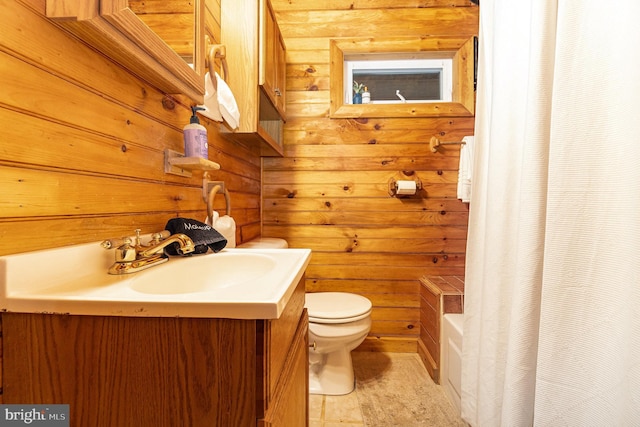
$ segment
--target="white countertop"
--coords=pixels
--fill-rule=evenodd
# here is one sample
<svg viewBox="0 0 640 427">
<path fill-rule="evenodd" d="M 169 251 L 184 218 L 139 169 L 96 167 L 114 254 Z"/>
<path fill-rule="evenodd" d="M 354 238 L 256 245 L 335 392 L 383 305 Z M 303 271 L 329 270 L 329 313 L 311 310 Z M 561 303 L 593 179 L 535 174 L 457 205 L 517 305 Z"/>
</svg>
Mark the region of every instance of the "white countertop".
<svg viewBox="0 0 640 427">
<path fill-rule="evenodd" d="M 114 250 L 105 250 L 98 242 L 0 257 L 0 309 L 9 312 L 150 317 L 184 317 L 250 319 L 274 319 L 280 316 L 309 263 L 311 254 L 310 249 L 225 249 L 218 253 L 210 253 L 188 257 L 171 257 L 169 261 L 140 272 L 122 275 L 110 275 L 106 272 L 114 260 Z"/>
</svg>

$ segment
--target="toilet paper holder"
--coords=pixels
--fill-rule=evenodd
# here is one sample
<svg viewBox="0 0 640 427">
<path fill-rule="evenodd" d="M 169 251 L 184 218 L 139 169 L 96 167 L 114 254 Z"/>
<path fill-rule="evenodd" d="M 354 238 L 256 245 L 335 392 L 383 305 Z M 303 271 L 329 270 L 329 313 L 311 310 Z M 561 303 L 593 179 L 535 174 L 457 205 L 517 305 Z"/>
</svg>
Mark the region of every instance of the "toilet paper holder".
<svg viewBox="0 0 640 427">
<path fill-rule="evenodd" d="M 393 178 L 389 180 L 388 187 L 388 192 L 390 196 L 395 197 L 408 197 L 417 194 L 418 191 L 422 190 L 422 184 L 419 179 L 407 180 L 397 180 Z M 415 192 L 412 194 L 398 194 L 399 181 L 411 181 L 415 182 Z"/>
</svg>

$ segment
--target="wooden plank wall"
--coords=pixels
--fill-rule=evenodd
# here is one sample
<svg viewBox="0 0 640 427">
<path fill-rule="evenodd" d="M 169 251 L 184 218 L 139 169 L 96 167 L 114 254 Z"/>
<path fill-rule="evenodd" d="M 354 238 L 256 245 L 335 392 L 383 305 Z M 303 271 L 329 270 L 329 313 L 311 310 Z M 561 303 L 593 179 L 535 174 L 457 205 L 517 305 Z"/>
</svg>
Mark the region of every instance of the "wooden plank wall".
<svg viewBox="0 0 640 427">
<path fill-rule="evenodd" d="M 263 159 L 263 235 L 286 238 L 292 247 L 308 247 L 314 250 L 306 281 L 308 291 L 343 291 L 359 293 L 371 299 L 374 305 L 372 331 L 360 350 L 416 352 L 420 321 L 419 277 L 426 275 L 464 275 L 468 206 L 455 199 L 460 147 L 450 145 L 436 153 L 430 151 L 428 141 L 434 135 L 445 141 L 458 141 L 464 136 L 473 134 L 473 118 L 329 119 L 329 40 L 333 38 L 398 36 L 477 35 L 478 8 L 464 0 L 335 0 L 319 2 L 300 0 L 272 0 L 287 49 L 287 120 L 284 133 L 285 157 Z M 403 172 L 415 174 L 423 183 L 427 196 L 410 199 L 399 199 L 388 196 L 389 179 L 406 177 Z"/>
<path fill-rule="evenodd" d="M 195 2 L 188 0 L 129 0 L 129 7 L 135 14 L 179 55 L 184 58 L 189 58 L 193 56 L 195 50 L 194 25 L 194 10 Z"/>
<path fill-rule="evenodd" d="M 3 28 L 0 32 L 0 72 L 3 78 L 0 99 L 0 255 L 88 242 L 130 234 L 137 227 L 144 233 L 162 230 L 170 217 L 181 216 L 205 220 L 206 210 L 201 194 L 202 172 L 195 172 L 191 178 L 165 174 L 163 170 L 164 148 L 183 151 L 182 127 L 187 123 L 190 113 L 188 100 L 178 97 L 168 97 L 66 33 L 44 17 L 44 0 L 0 1 Z M 223 170 L 212 173 L 213 179 L 224 180 L 230 190 L 234 217 L 238 225 L 237 238 L 238 244 L 260 234 L 260 156 L 254 149 L 224 140 L 219 133 L 218 123 L 202 120 L 209 131 L 209 158 L 221 164 Z M 216 40 L 220 33 L 220 1 L 209 0 L 207 23 L 216 27 L 208 31 Z M 224 198 L 217 197 L 215 209 L 224 210 Z"/>
</svg>

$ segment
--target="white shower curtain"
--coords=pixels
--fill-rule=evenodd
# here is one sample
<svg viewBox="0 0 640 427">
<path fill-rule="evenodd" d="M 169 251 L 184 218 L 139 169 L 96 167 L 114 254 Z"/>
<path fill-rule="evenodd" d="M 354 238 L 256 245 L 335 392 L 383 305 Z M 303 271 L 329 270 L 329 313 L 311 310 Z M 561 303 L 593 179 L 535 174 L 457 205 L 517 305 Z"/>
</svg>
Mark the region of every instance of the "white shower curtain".
<svg viewBox="0 0 640 427">
<path fill-rule="evenodd" d="M 501 426 L 640 426 L 640 24 L 640 2 L 629 0 L 611 2 L 568 0 L 482 0 L 480 8 L 479 67 L 475 137 L 476 145 L 467 255 L 462 385 L 462 417 L 474 427 Z"/>
</svg>

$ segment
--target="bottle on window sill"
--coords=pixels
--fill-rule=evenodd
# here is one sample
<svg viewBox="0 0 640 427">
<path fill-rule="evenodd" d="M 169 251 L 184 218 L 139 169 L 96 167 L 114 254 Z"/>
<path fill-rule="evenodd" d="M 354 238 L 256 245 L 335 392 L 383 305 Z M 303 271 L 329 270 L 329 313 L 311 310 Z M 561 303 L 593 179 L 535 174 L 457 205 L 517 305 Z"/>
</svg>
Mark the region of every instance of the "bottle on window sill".
<svg viewBox="0 0 640 427">
<path fill-rule="evenodd" d="M 370 92 L 369 92 L 367 87 L 365 85 L 362 95 L 362 102 L 363 104 L 367 104 L 370 103 L 371 98 L 370 97 Z"/>
</svg>

